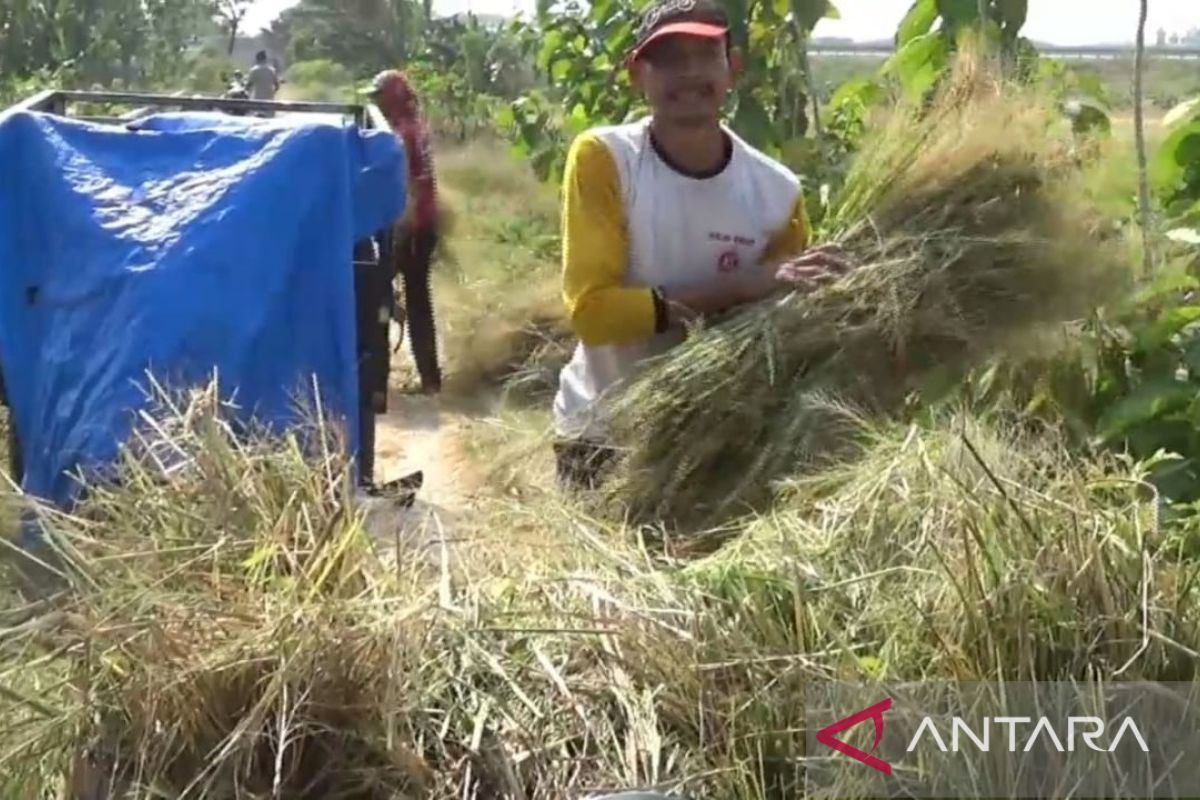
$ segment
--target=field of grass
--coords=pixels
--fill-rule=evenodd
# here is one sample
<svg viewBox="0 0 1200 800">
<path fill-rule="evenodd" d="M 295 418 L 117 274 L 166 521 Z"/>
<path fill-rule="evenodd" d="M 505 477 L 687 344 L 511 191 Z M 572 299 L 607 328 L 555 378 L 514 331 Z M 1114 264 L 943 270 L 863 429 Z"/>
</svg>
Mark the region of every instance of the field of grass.
<svg viewBox="0 0 1200 800">
<path fill-rule="evenodd" d="M 446 357 L 451 365 L 450 391 L 473 391 L 481 384 L 505 383 L 510 388 L 525 386 L 534 395 L 544 392 L 547 382 L 557 380 L 540 367 L 551 369 L 567 344 L 559 287 L 558 200 L 555 188 L 539 183 L 527 167 L 510 156 L 502 143 L 485 139 L 463 147 L 451 147 L 438 158 L 441 192 L 453 215 L 452 227 L 437 263 L 436 286 L 440 331 L 444 331 Z"/>
<path fill-rule="evenodd" d="M 124 487 L 99 493 L 72 517 L 53 521 L 63 557 L 64 590 L 54 615 L 14 603 L 0 624 L 0 724 L 12 734 L 0 744 L 0 797 L 50 796 L 54 779 L 84 746 L 123 759 L 131 774 L 157 783 L 136 796 L 240 797 L 520 797 L 553 800 L 599 791 L 654 786 L 704 798 L 803 798 L 805 686 L 822 680 L 1193 680 L 1200 657 L 1200 563 L 1195 560 L 1197 530 L 1160 528 L 1157 501 L 1141 466 L 1115 455 L 1080 460 L 1057 431 L 1006 409 L 943 408 L 910 423 L 871 421 L 843 412 L 862 445 L 842 466 L 783 481 L 774 505 L 711 533 L 680 541 L 657 529 L 603 519 L 554 489 L 547 433 L 556 374 L 573 344 L 563 323 L 558 280 L 558 198 L 497 141 L 437 148 L 441 192 L 454 221 L 436 265 L 434 300 L 448 378 L 445 402 L 486 399 L 460 435 L 465 453 L 485 479 L 451 534 L 421 549 L 371 538 L 336 455 L 304 460 L 294 441 L 240 445 L 202 393 L 144 436 L 181 457 L 168 477 L 147 457 L 126 464 Z M 1120 129 L 1089 190 L 1121 207 L 1135 192 L 1132 154 Z"/>
<path fill-rule="evenodd" d="M 1177 543 L 1163 542 L 1140 474 L 1122 462 L 1073 462 L 1050 431 L 1029 431 L 953 414 L 918 427 L 868 426 L 862 456 L 843 468 L 792 484 L 770 515 L 748 519 L 716 549 L 649 538 L 642 532 L 603 522 L 527 480 L 519 497 L 497 490 L 481 498 L 441 559 L 404 552 L 387 559 L 338 500 L 339 463 L 306 468 L 286 446 L 236 447 L 203 406 L 161 428 L 185 460 L 169 482 L 155 480 L 153 463 L 129 464 L 127 488 L 99 494 L 77 517 L 56 524 L 69 578 L 57 623 L 9 625 L 0 640 L 3 711 L 9 731 L 0 789 L 7 797 L 49 778 L 83 741 L 107 753 L 135 754 L 130 764 L 157 777 L 161 792 L 194 778 L 259 797 L 275 782 L 299 797 L 424 797 L 520 796 L 550 800 L 589 791 L 654 786 L 714 797 L 802 797 L 805 685 L 813 680 L 858 680 L 1091 678 L 1121 670 L 1127 679 L 1192 679 L 1200 627 L 1193 565 L 1170 556 Z M 382 786 L 377 793 L 348 794 L 364 774 Z M 316 775 L 324 781 L 320 795 L 298 788 Z"/>
<path fill-rule="evenodd" d="M 1147 62 L 1145 76 L 1147 112 L 1161 114 L 1178 103 L 1200 94 L 1200 74 L 1194 61 L 1182 61 L 1150 58 Z M 1070 60 L 1061 62 L 1078 75 L 1096 79 L 1103 92 L 1102 99 L 1106 101 L 1115 115 L 1130 115 L 1133 105 L 1133 64 L 1131 59 Z M 848 80 L 870 77 L 885 63 L 883 58 L 868 57 L 822 56 L 813 57 L 814 83 L 823 99 Z"/>
</svg>

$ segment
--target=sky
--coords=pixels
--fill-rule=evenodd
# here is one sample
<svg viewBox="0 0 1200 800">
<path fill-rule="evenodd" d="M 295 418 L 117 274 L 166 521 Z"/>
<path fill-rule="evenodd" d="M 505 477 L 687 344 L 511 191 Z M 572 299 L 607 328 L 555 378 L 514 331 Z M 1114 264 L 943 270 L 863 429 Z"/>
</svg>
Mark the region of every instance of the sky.
<svg viewBox="0 0 1200 800">
<path fill-rule="evenodd" d="M 1030 0 L 1029 19 L 1022 33 L 1032 39 L 1062 45 L 1132 42 L 1138 15 L 1138 0 Z M 841 13 L 841 20 L 823 20 L 815 30 L 815 35 L 845 37 L 858 40 L 890 38 L 903 15 L 911 4 L 911 0 L 834 0 Z M 1150 0 L 1147 40 L 1153 42 L 1158 28 L 1181 33 L 1200 26 L 1200 0 Z M 477 13 L 508 15 L 532 10 L 535 0 L 434 0 L 434 13 L 443 15 L 469 11 Z M 257 31 L 268 24 L 282 11 L 297 0 L 257 0 L 246 18 L 248 31 Z"/>
</svg>

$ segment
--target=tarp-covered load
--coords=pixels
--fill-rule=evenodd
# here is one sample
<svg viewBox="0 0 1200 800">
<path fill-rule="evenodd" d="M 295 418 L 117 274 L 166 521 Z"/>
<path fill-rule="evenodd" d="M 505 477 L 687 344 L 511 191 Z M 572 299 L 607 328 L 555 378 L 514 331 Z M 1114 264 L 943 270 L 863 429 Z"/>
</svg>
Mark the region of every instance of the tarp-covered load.
<svg viewBox="0 0 1200 800">
<path fill-rule="evenodd" d="M 357 448 L 358 420 L 353 245 L 404 213 L 403 151 L 392 134 L 306 120 L 237 118 L 213 113 L 162 114 L 123 128 L 22 111 L 0 115 L 0 354 L 11 413 L 24 454 L 24 490 L 57 503 L 69 503 L 77 489 L 68 471 L 109 463 L 129 431 L 133 411 L 146 406 L 147 372 L 173 388 L 218 378 L 221 391 L 258 422 L 276 426 L 296 421 L 298 392 L 317 384 L 325 410 L 344 419 L 352 448 Z"/>
</svg>

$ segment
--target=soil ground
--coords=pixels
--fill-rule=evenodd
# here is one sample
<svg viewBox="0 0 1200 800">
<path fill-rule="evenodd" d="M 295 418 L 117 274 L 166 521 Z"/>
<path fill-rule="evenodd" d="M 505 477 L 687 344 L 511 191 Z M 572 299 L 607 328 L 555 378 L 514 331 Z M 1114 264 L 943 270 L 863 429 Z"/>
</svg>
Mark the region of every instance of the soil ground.
<svg viewBox="0 0 1200 800">
<path fill-rule="evenodd" d="M 393 384 L 388 403 L 389 411 L 377 419 L 375 479 L 377 483 L 384 484 L 418 471 L 424 476 L 412 507 L 402 509 L 394 500 L 381 498 L 367 500 L 367 523 L 376 539 L 405 551 L 431 551 L 435 557 L 443 544 L 453 539 L 456 524 L 470 508 L 473 496 L 483 486 L 477 468 L 473 466 L 464 448 L 464 431 L 472 421 L 488 413 L 491 404 L 485 400 L 468 402 L 452 395 L 428 396 L 414 391 L 401 376 Z"/>
</svg>

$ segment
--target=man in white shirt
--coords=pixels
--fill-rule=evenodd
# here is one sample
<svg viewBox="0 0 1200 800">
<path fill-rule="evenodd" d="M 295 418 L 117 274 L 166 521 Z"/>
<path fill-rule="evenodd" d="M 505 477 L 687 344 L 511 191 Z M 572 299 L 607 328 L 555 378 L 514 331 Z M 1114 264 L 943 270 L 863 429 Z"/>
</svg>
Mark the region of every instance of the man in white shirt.
<svg viewBox="0 0 1200 800">
<path fill-rule="evenodd" d="M 249 90 L 250 99 L 257 100 L 273 100 L 279 87 L 279 81 L 276 72 L 268 62 L 268 54 L 264 51 L 259 51 L 256 55 L 255 64 L 250 70 L 247 76 L 246 83 Z"/>
<path fill-rule="evenodd" d="M 782 288 L 812 287 L 849 268 L 841 256 L 830 248 L 809 249 L 810 235 L 799 179 L 787 168 L 746 143 L 721 121 L 722 106 L 742 65 L 739 52 L 731 46 L 727 17 L 713 0 L 661 0 L 645 12 L 629 62 L 634 85 L 646 97 L 652 116 L 632 123 L 595 128 L 580 135 L 570 147 L 563 185 L 563 291 L 570 322 L 580 341 L 571 362 L 563 369 L 554 405 L 559 482 L 571 488 L 593 488 L 608 457 L 603 426 L 594 416 L 599 395 L 632 371 L 639 362 L 682 341 L 684 322 L 766 298 Z"/>
</svg>

